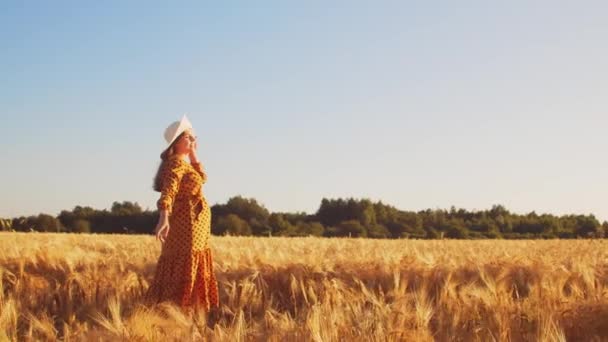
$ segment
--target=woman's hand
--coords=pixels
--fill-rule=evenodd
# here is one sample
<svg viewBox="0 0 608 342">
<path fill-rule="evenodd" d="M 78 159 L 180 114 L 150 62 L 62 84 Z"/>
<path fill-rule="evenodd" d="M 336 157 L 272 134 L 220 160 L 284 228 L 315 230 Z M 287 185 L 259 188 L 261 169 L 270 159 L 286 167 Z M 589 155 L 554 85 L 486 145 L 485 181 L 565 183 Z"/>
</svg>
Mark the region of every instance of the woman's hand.
<svg viewBox="0 0 608 342">
<path fill-rule="evenodd" d="M 188 155 L 191 163 L 198 163 L 198 158 L 196 154 L 197 146 L 197 141 L 195 140 L 191 143 L 189 153 Z"/>
<path fill-rule="evenodd" d="M 158 223 L 155 230 L 156 238 L 158 240 L 162 243 L 164 243 L 168 235 L 170 227 L 169 225 L 169 221 L 167 215 L 165 211 L 161 211 Z"/>
</svg>

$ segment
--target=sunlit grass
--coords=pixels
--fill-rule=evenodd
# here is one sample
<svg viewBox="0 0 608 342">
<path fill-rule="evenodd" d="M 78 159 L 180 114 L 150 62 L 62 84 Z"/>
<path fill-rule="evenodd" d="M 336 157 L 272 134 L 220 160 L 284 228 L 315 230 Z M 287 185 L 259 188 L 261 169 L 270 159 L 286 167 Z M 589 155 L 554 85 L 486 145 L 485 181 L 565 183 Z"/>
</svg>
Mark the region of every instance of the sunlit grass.
<svg viewBox="0 0 608 342">
<path fill-rule="evenodd" d="M 347 340 L 374 341 L 548 341 L 608 339 L 608 252 L 604 240 L 536 241 L 435 241 L 292 238 L 212 237 L 212 247 L 220 293 L 221 310 L 209 322 L 206 313 L 185 311 L 167 304 L 150 307 L 143 306 L 142 297 L 152 278 L 161 246 L 150 236 L 41 234 L 37 233 L 1 233 L 0 238 L 0 340 L 123 340 L 148 341 L 171 340 L 305 340 L 324 341 Z"/>
</svg>

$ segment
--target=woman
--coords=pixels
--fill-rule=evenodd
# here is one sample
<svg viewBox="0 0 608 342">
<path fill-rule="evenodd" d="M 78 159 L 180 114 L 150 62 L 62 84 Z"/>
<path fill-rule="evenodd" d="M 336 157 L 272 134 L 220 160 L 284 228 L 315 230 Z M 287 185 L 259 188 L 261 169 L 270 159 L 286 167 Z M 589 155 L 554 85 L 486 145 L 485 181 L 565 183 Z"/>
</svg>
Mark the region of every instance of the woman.
<svg viewBox="0 0 608 342">
<path fill-rule="evenodd" d="M 157 205 L 160 215 L 155 231 L 157 240 L 162 242 L 162 250 L 158 262 L 154 279 L 145 296 L 151 302 L 171 301 L 184 308 L 203 307 L 208 311 L 213 307 L 219 307 L 217 283 L 213 269 L 212 258 L 209 244 L 210 234 L 211 211 L 202 192 L 202 185 L 206 182 L 207 177 L 196 155 L 197 143 L 189 120 L 184 116 L 181 121 L 174 122 L 164 131 L 168 146 L 161 154 L 161 162 L 154 181 L 154 189 L 161 193 Z"/>
</svg>

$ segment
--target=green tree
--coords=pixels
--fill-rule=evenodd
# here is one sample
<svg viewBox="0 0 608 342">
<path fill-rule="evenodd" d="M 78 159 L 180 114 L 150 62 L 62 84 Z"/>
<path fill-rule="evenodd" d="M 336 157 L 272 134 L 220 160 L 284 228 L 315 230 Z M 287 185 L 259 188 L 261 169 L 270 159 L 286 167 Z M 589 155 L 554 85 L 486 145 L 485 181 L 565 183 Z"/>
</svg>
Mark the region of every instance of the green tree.
<svg viewBox="0 0 608 342">
<path fill-rule="evenodd" d="M 496 220 L 500 217 L 504 218 L 509 216 L 510 212 L 502 205 L 493 205 L 489 212 L 489 215 L 492 219 Z M 503 223 L 499 222 L 497 223 L 501 224 Z"/>
<path fill-rule="evenodd" d="M 576 217 L 577 223 L 575 231 L 575 235 L 582 237 L 599 237 L 603 236 L 603 232 L 602 227 L 597 219 L 592 215 L 586 216 L 580 215 Z"/>
<path fill-rule="evenodd" d="M 426 237 L 426 232 L 423 227 L 423 221 L 421 217 L 417 214 L 413 212 L 400 212 L 397 218 L 397 224 L 399 228 L 397 233 L 394 237 L 420 238 Z"/>
<path fill-rule="evenodd" d="M 254 218 L 260 222 L 266 222 L 268 218 L 269 214 L 268 210 L 263 206 L 258 203 L 254 198 L 247 199 L 240 196 L 236 196 L 229 199 L 225 206 L 225 210 L 230 214 L 234 214 L 238 216 L 245 221 L 249 221 Z"/>
<path fill-rule="evenodd" d="M 426 231 L 426 235 L 424 236 L 428 239 L 442 239 L 443 237 L 443 232 L 440 232 L 433 228 L 434 227 L 429 227 Z"/>
<path fill-rule="evenodd" d="M 368 229 L 368 237 L 373 238 L 389 238 L 391 237 L 391 233 L 384 225 L 378 224 L 372 224 Z"/>
<path fill-rule="evenodd" d="M 121 203 L 117 202 L 113 202 L 111 209 L 111 214 L 119 216 L 139 215 L 142 213 L 142 209 L 137 202 L 133 203 L 128 201 L 125 201 Z"/>
<path fill-rule="evenodd" d="M 77 218 L 72 211 L 62 210 L 58 216 L 58 218 L 62 225 L 67 228 L 68 231 L 73 231 L 74 223 Z"/>
<path fill-rule="evenodd" d="M 355 220 L 351 220 L 347 221 L 342 221 L 336 228 L 331 227 L 330 234 L 333 236 L 338 236 L 347 237 L 345 236 L 354 237 L 366 237 L 367 233 L 365 228 L 359 221 Z"/>
<path fill-rule="evenodd" d="M 224 217 L 220 217 L 215 227 L 216 231 L 220 234 L 226 234 L 241 236 L 247 236 L 252 234 L 251 229 L 248 223 L 235 214 L 229 214 Z"/>
<path fill-rule="evenodd" d="M 92 208 L 87 206 L 83 207 L 79 206 L 76 206 L 73 210 L 72 212 L 75 217 L 82 218 L 87 218 L 98 215 L 98 211 Z"/>
<path fill-rule="evenodd" d="M 359 213 L 359 204 L 352 198 L 345 200 L 340 198 L 336 200 L 329 200 L 324 198 L 321 203 L 321 205 L 315 214 L 316 220 L 317 220 L 326 226 L 335 226 L 342 222 L 350 220 L 359 220 L 361 215 Z"/>
<path fill-rule="evenodd" d="M 71 229 L 69 229 L 73 232 L 78 233 L 90 233 L 91 231 L 91 227 L 90 222 L 84 219 L 78 219 L 76 220 L 75 220 Z"/>
<path fill-rule="evenodd" d="M 252 234 L 252 235 L 257 236 L 268 236 L 271 232 L 272 229 L 269 224 L 265 222 L 261 222 L 257 219 L 255 218 L 251 218 L 248 223 L 251 228 Z"/>
<path fill-rule="evenodd" d="M 280 213 L 274 213 L 269 216 L 268 223 L 271 229 L 271 234 L 274 236 L 291 236 L 296 235 L 296 227 L 292 225 L 289 221 L 285 219 L 284 215 Z"/>
<path fill-rule="evenodd" d="M 63 228 L 60 221 L 56 218 L 50 215 L 42 213 L 35 217 L 31 220 L 31 224 L 34 230 L 44 232 L 62 232 Z"/>
<path fill-rule="evenodd" d="M 362 225 L 366 227 L 370 227 L 376 224 L 376 215 L 373 203 L 369 199 L 364 199 L 358 203 L 356 211 L 357 217 L 359 221 Z"/>
<path fill-rule="evenodd" d="M 469 236 L 469 232 L 464 225 L 463 221 L 460 219 L 452 219 L 446 223 L 445 228 L 446 233 L 446 237 L 456 239 L 467 239 Z"/>
<path fill-rule="evenodd" d="M 310 222 L 298 221 L 295 227 L 296 234 L 299 236 L 323 236 L 325 229 L 321 223 L 317 222 Z"/>
</svg>

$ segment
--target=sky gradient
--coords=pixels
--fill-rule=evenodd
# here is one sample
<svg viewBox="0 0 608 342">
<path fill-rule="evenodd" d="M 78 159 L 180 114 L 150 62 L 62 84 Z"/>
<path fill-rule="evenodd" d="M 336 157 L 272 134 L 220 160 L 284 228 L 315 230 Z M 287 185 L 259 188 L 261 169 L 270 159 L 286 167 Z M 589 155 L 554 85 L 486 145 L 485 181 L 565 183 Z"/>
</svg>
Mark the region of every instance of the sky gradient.
<svg viewBox="0 0 608 342">
<path fill-rule="evenodd" d="M 481 211 L 499 203 L 515 213 L 590 214 L 607 221 L 608 128 L 608 3 L 600 1 L 505 1 L 498 4 L 485 1 L 353 1 L 180 3 L 126 2 L 11 2 L 0 3 L 0 117 L 0 155 L 5 160 L 0 171 L 0 218 L 42 213 L 55 214 L 78 205 L 107 209 L 115 201 L 132 201 L 153 210 L 159 194 L 152 190 L 152 180 L 165 145 L 164 128 L 187 112 L 199 138 L 199 156 L 210 177 L 203 191 L 210 203 L 223 203 L 235 194 L 255 198 L 272 211 L 315 212 L 322 198 L 352 197 L 379 200 L 405 210 L 462 208 Z"/>
</svg>

